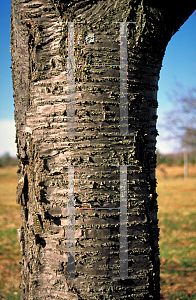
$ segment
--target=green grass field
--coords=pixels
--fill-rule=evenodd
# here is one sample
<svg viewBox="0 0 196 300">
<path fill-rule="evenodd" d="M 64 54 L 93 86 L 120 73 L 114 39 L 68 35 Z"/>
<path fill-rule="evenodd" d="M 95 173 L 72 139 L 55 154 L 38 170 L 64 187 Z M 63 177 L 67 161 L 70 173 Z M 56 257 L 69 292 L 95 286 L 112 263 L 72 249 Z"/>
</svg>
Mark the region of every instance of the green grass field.
<svg viewBox="0 0 196 300">
<path fill-rule="evenodd" d="M 17 175 L 16 173 L 17 169 L 16 167 L 9 167 L 7 168 L 0 168 L 0 299 L 19 299 L 19 295 L 20 291 L 19 289 L 20 279 L 20 267 L 19 263 L 21 260 L 20 248 L 19 243 L 17 237 L 17 229 L 21 227 L 20 216 L 20 210 L 19 205 L 16 204 L 16 197 Z"/>
<path fill-rule="evenodd" d="M 160 241 L 161 277 L 161 292 L 163 299 L 177 299 L 181 300 L 192 299 L 196 299 L 196 166 L 190 166 L 189 172 L 190 176 L 187 180 L 183 178 L 183 167 L 177 166 L 162 166 L 168 175 L 167 179 L 162 178 L 159 167 L 157 169 L 157 176 L 158 184 L 157 188 L 159 211 L 158 215 L 160 231 Z"/>
<path fill-rule="evenodd" d="M 158 184 L 157 188 L 159 211 L 158 215 L 160 230 L 160 248 L 161 270 L 161 297 L 165 300 L 175 299 L 181 300 L 196 299 L 196 166 L 190 166 L 190 178 L 186 180 L 183 179 L 183 167 L 175 166 L 168 167 L 166 166 L 161 166 L 169 174 L 167 179 L 162 178 L 159 166 L 157 169 L 157 174 Z M 0 299 L 13 300 L 20 299 L 19 295 L 20 293 L 19 287 L 20 281 L 20 265 L 21 257 L 17 235 L 17 228 L 21 227 L 20 218 L 20 209 L 16 202 L 16 192 L 17 180 L 16 167 L 11 167 L 7 168 L 0 168 Z"/>
</svg>

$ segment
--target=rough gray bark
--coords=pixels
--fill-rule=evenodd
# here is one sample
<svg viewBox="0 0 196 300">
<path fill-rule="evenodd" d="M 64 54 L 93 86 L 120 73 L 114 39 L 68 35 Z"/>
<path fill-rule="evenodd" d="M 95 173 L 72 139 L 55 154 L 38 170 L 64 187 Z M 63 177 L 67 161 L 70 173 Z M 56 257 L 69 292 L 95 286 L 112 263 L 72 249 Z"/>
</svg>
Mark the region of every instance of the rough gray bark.
<svg viewBox="0 0 196 300">
<path fill-rule="evenodd" d="M 21 206 L 22 227 L 18 232 L 23 258 L 22 262 L 21 299 L 160 299 L 158 232 L 155 170 L 156 162 L 155 149 L 157 133 L 156 129 L 157 87 L 162 60 L 167 43 L 172 35 L 186 19 L 193 9 L 174 12 L 167 9 L 166 4 L 153 4 L 153 1 L 84 1 L 12 0 L 11 37 L 12 67 L 15 106 L 16 138 L 18 148 L 19 180 L 17 198 Z M 118 136 L 120 111 L 119 102 L 119 67 L 110 67 L 106 65 L 119 65 L 119 40 L 120 24 L 115 22 L 132 21 L 137 23 L 128 25 L 128 96 L 129 136 Z M 127 220 L 128 242 L 128 279 L 119 278 L 119 210 L 104 210 L 103 207 L 115 208 L 120 206 L 120 166 L 127 166 Z M 67 101 L 67 44 L 68 24 L 71 20 L 84 23 L 75 23 L 75 63 L 88 66 L 77 67 L 75 74 L 75 120 L 77 136 L 67 135 L 68 112 Z M 75 209 L 75 278 L 67 278 L 67 266 L 69 259 L 67 251 L 68 215 L 67 207 L 68 197 L 68 168 L 74 164 L 75 188 L 75 207 L 88 209 Z M 85 37 L 90 33 L 94 33 L 95 43 L 87 43 Z M 101 68 L 92 67 L 87 64 L 106 64 Z M 96 207 L 103 209 L 89 210 Z"/>
</svg>

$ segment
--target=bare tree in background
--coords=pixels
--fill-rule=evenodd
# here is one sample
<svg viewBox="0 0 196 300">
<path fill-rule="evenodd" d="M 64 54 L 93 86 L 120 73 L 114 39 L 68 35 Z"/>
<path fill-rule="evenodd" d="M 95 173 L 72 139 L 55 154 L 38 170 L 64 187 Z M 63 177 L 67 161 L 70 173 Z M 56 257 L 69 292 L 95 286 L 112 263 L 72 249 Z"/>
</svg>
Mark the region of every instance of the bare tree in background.
<svg viewBox="0 0 196 300">
<path fill-rule="evenodd" d="M 86 300 L 131 299 L 135 300 L 160 299 L 158 231 L 155 169 L 156 165 L 156 119 L 158 79 L 163 57 L 168 41 L 195 9 L 195 1 L 187 0 L 185 4 L 181 1 L 133 0 L 110 0 L 106 1 L 76 0 L 69 1 L 57 0 L 12 0 L 11 25 L 11 41 L 12 67 L 15 107 L 16 137 L 18 152 L 18 170 L 19 178 L 17 195 L 21 210 L 22 227 L 18 232 L 22 254 L 21 300 L 55 299 Z"/>
<path fill-rule="evenodd" d="M 184 153 L 184 177 L 187 178 L 188 176 L 188 154 L 191 152 L 196 153 L 196 91 L 195 87 L 187 91 L 186 92 L 182 85 L 177 84 L 178 89 L 176 89 L 170 97 L 172 103 L 174 108 L 165 114 L 165 122 L 160 125 L 165 128 L 168 132 L 167 139 L 172 139 L 177 142 L 181 145 L 181 149 Z"/>
<path fill-rule="evenodd" d="M 176 91 L 174 95 L 173 96 L 174 101 L 173 102 L 175 108 L 171 111 L 170 111 L 168 116 L 170 124 L 170 131 L 172 125 L 172 134 L 176 136 L 176 138 L 180 139 L 181 145 L 183 147 L 188 149 L 189 150 L 195 150 L 196 148 L 196 89 L 194 88 L 186 92 L 184 92 L 182 88 L 180 93 Z"/>
</svg>

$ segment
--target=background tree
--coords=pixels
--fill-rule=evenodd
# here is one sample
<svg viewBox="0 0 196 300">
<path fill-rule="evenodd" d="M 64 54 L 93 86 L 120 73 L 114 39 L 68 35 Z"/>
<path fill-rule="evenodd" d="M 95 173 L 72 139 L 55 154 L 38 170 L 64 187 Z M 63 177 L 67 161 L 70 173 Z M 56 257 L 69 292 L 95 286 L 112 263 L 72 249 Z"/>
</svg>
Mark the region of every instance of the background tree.
<svg viewBox="0 0 196 300">
<path fill-rule="evenodd" d="M 192 89 L 187 91 L 179 84 L 177 85 L 179 89 L 174 91 L 170 98 L 173 105 L 173 109 L 168 112 L 165 116 L 165 123 L 160 125 L 167 130 L 168 133 L 166 139 L 172 139 L 180 144 L 181 148 L 184 153 L 184 177 L 187 178 L 188 176 L 188 153 L 196 153 L 196 89 Z"/>
<path fill-rule="evenodd" d="M 11 41 L 12 67 L 15 107 L 16 135 L 18 151 L 19 181 L 17 195 L 21 208 L 22 227 L 18 232 L 23 257 L 22 262 L 21 299 L 122 299 L 160 299 L 158 231 L 155 170 L 156 162 L 155 150 L 157 132 L 156 125 L 157 93 L 159 74 L 166 45 L 172 36 L 195 9 L 195 4 L 188 0 L 185 7 L 183 2 L 142 0 L 118 1 L 105 1 L 13 0 L 11 18 Z M 127 113 L 128 117 L 127 124 L 121 121 Z M 125 199 L 126 206 L 121 207 L 121 198 Z M 70 234 L 74 232 L 74 245 Z M 121 239 L 128 241 L 122 245 Z M 75 53 L 72 49 L 75 41 Z M 124 221 L 120 222 L 122 216 Z"/>
<path fill-rule="evenodd" d="M 174 91 L 172 96 L 170 97 L 174 107 L 172 111 L 168 112 L 166 119 L 167 121 L 167 126 L 165 123 L 165 127 L 171 132 L 171 137 L 180 141 L 181 147 L 186 148 L 189 150 L 196 150 L 196 89 L 194 88 L 188 91 L 184 91 L 183 87 L 178 84 L 178 90 Z M 168 120 L 170 125 L 168 129 L 168 127 Z"/>
<path fill-rule="evenodd" d="M 3 154 L 0 158 L 0 167 L 11 166 L 15 166 L 17 165 L 17 161 L 16 157 L 11 157 L 9 153 L 7 152 Z"/>
</svg>

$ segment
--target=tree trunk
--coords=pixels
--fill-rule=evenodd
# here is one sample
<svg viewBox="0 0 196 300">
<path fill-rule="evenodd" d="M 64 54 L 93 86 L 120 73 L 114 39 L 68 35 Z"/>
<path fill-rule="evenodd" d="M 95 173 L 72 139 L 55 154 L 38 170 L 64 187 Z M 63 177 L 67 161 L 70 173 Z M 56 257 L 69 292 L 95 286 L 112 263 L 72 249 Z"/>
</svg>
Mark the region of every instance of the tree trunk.
<svg viewBox="0 0 196 300">
<path fill-rule="evenodd" d="M 166 45 L 172 35 L 187 18 L 191 11 L 179 15 L 166 9 L 164 4 L 158 7 L 139 1 L 71 1 L 67 4 L 60 0 L 13 0 L 12 4 L 11 25 L 11 45 L 13 81 L 15 105 L 16 138 L 18 150 L 19 177 L 17 199 L 21 206 L 22 227 L 18 232 L 22 255 L 21 299 L 160 299 L 159 268 L 158 230 L 155 169 L 156 163 L 155 149 L 157 132 L 156 128 L 157 90 L 160 68 Z"/>
<path fill-rule="evenodd" d="M 184 179 L 188 179 L 188 153 L 186 148 L 184 151 Z"/>
</svg>

